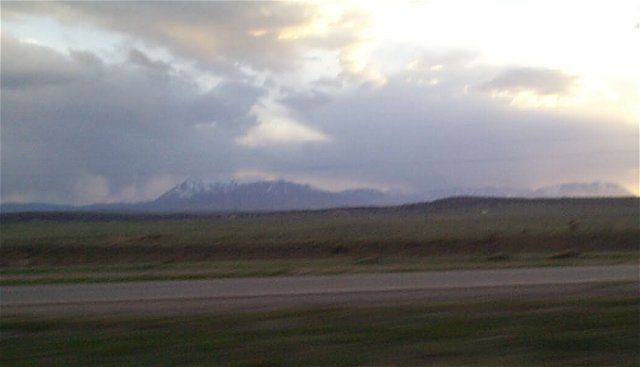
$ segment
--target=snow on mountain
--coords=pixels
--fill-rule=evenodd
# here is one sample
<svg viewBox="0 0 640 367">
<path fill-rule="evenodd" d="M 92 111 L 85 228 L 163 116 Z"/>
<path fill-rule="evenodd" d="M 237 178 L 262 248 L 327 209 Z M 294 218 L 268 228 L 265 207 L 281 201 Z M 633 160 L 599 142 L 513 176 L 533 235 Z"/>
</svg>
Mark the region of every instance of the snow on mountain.
<svg viewBox="0 0 640 367">
<path fill-rule="evenodd" d="M 4 203 L 0 205 L 0 213 L 39 211 L 102 211 L 181 212 L 218 212 L 263 211 L 319 209 L 342 207 L 367 206 L 383 206 L 422 202 L 458 196 L 491 197 L 549 198 L 570 197 L 630 197 L 634 195 L 617 184 L 604 182 L 562 184 L 534 189 L 484 188 L 451 188 L 440 190 L 429 190 L 411 195 L 392 195 L 369 189 L 348 190 L 340 192 L 327 192 L 305 185 L 284 181 L 265 181 L 249 183 L 210 183 L 191 179 L 183 182 L 168 191 L 153 201 L 136 203 L 97 204 L 80 207 L 28 203 L 24 204 Z"/>
<path fill-rule="evenodd" d="M 625 196 L 632 196 L 632 194 L 621 186 L 617 184 L 608 182 L 594 182 L 590 183 L 570 183 L 545 187 L 537 189 L 533 191 L 533 196 L 538 197 L 602 197 Z"/>
<path fill-rule="evenodd" d="M 159 200 L 174 199 L 189 199 L 195 196 L 199 195 L 215 193 L 227 193 L 235 190 L 238 186 L 238 184 L 234 182 L 226 183 L 210 183 L 189 179 L 178 185 L 167 192 L 160 197 Z"/>
<path fill-rule="evenodd" d="M 173 188 L 148 205 L 153 209 L 167 211 L 255 211 L 317 209 L 344 206 L 357 206 L 382 205 L 390 203 L 387 196 L 380 192 L 372 190 L 352 190 L 335 193 L 324 191 L 305 185 L 284 181 L 265 181 L 249 183 L 209 183 L 192 180 L 188 180 Z"/>
<path fill-rule="evenodd" d="M 451 188 L 427 191 L 422 194 L 423 200 L 433 200 L 458 196 L 488 197 L 525 198 L 558 198 L 565 197 L 569 198 L 592 197 L 629 197 L 634 195 L 618 184 L 607 182 L 593 182 L 591 183 L 568 183 L 542 187 L 537 189 L 496 187 L 464 188 Z"/>
</svg>

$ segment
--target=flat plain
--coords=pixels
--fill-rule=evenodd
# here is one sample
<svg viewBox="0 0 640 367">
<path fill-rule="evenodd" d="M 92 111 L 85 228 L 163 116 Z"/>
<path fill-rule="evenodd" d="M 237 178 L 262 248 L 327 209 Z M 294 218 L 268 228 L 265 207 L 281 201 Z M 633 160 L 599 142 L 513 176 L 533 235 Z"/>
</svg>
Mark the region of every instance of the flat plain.
<svg viewBox="0 0 640 367">
<path fill-rule="evenodd" d="M 0 256 L 2 284 L 11 284 L 201 278 L 442 270 L 540 266 L 605 265 L 637 263 L 640 238 L 640 201 L 636 198 L 604 199 L 559 199 L 551 200 L 454 198 L 430 203 L 384 208 L 345 208 L 328 210 L 269 213 L 205 213 L 183 214 L 97 213 L 35 213 L 5 214 L 1 216 Z"/>
</svg>

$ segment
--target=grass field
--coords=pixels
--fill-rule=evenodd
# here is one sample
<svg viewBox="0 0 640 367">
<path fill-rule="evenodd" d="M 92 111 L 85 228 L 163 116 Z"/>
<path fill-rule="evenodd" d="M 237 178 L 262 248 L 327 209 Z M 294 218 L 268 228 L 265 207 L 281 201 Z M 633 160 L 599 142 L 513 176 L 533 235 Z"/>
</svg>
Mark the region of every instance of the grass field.
<svg viewBox="0 0 640 367">
<path fill-rule="evenodd" d="M 640 239 L 640 202 L 637 198 L 617 199 L 583 199 L 525 200 L 461 198 L 405 207 L 344 209 L 261 214 L 150 215 L 82 213 L 8 214 L 0 216 L 1 231 L 0 244 L 1 282 L 8 284 L 24 282 L 128 280 L 133 279 L 180 279 L 233 276 L 315 274 L 329 274 L 345 272 L 435 270 L 465 268 L 564 265 L 583 265 L 637 262 Z"/>
<path fill-rule="evenodd" d="M 5 366 L 112 366 L 117 365 L 160 366 L 424 366 L 636 366 L 640 360 L 639 298 L 632 297 L 611 299 L 578 299 L 563 301 L 522 301 L 422 306 L 303 310 L 165 318 L 41 319 L 2 318 L 0 322 L 0 365 Z"/>
</svg>

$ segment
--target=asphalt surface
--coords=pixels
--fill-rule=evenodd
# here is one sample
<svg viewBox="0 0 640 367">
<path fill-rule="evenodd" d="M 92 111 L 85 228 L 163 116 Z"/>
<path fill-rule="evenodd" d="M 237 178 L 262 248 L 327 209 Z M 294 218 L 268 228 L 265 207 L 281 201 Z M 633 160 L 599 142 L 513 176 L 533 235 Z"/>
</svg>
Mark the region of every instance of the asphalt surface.
<svg viewBox="0 0 640 367">
<path fill-rule="evenodd" d="M 415 273 L 395 273 L 318 276 L 220 279 L 183 281 L 162 281 L 24 286 L 0 286 L 0 314 L 5 315 L 95 315 L 118 314 L 171 314 L 247 310 L 266 310 L 305 306 L 355 306 L 409 304 L 460 301 L 488 301 L 498 299 L 517 299 L 531 297 L 556 297 L 640 294 L 640 267 L 633 265 L 611 266 L 509 269 L 501 270 L 449 271 Z"/>
</svg>

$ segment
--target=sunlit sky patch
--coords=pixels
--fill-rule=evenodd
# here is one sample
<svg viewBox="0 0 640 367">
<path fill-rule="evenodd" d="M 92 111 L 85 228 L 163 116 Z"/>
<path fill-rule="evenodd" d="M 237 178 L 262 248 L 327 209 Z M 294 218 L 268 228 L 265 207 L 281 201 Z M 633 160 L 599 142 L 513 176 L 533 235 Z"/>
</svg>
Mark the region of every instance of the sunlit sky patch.
<svg viewBox="0 0 640 367">
<path fill-rule="evenodd" d="M 187 177 L 222 181 L 237 178 L 243 172 L 260 172 L 260 177 L 282 178 L 332 189 L 367 187 L 416 193 L 459 188 L 530 188 L 572 182 L 610 181 L 638 195 L 638 129 L 640 118 L 640 7 L 635 1 L 489 1 L 201 2 L 2 2 L 2 201 L 43 201 L 73 203 L 150 199 Z"/>
</svg>

